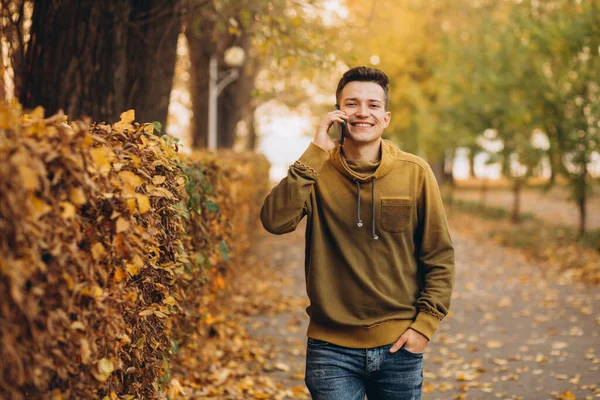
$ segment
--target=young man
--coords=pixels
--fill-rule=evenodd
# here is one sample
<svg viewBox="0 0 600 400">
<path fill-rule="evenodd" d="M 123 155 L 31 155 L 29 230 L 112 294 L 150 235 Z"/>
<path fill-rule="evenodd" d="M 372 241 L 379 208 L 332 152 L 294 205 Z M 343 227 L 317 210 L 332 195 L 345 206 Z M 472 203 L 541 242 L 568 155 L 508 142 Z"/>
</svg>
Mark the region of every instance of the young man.
<svg viewBox="0 0 600 400">
<path fill-rule="evenodd" d="M 422 159 L 402 151 L 381 137 L 391 118 L 388 106 L 388 78 L 381 70 L 358 66 L 346 72 L 339 82 L 336 95 L 340 110 L 329 112 L 322 121 L 312 142 L 302 156 L 289 169 L 288 174 L 267 197 L 261 211 L 261 220 L 265 229 L 276 235 L 293 231 L 303 217 L 307 215 L 305 272 L 307 292 L 310 302 L 307 312 L 310 317 L 306 362 L 306 383 L 314 400 L 362 400 L 366 392 L 368 399 L 420 399 L 422 382 L 422 359 L 424 349 L 448 311 L 454 280 L 454 251 L 437 183 L 429 165 Z M 334 121 L 347 123 L 344 145 L 334 142 L 327 134 Z"/>
</svg>

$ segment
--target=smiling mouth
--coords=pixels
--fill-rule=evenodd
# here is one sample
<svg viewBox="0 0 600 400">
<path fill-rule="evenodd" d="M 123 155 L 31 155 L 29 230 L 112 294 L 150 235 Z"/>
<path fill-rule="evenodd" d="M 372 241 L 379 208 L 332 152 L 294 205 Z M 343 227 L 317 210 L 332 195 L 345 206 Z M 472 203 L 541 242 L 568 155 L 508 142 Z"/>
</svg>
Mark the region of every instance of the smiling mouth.
<svg viewBox="0 0 600 400">
<path fill-rule="evenodd" d="M 360 123 L 356 122 L 350 124 L 353 126 L 358 127 L 370 127 L 374 126 L 374 124 L 361 122 Z"/>
</svg>

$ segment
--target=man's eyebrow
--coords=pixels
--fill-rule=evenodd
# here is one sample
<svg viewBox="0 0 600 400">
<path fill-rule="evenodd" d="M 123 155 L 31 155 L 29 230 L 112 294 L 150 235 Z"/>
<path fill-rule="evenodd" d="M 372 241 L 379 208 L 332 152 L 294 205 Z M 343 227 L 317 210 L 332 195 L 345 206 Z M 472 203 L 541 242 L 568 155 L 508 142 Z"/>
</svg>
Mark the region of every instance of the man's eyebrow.
<svg viewBox="0 0 600 400">
<path fill-rule="evenodd" d="M 346 98 L 342 100 L 344 101 L 356 101 L 360 99 L 353 97 L 351 98 Z M 382 101 L 378 99 L 369 99 L 366 101 L 371 102 L 375 102 L 382 103 Z"/>
</svg>

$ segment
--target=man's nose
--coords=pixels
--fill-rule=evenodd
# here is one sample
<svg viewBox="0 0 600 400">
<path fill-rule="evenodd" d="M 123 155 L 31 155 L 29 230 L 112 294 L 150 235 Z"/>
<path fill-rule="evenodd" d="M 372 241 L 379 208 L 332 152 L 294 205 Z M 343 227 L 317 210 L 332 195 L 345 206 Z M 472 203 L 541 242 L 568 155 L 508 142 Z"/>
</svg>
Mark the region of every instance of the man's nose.
<svg viewBox="0 0 600 400">
<path fill-rule="evenodd" d="M 363 104 L 359 106 L 359 107 L 356 114 L 360 117 L 364 116 L 364 117 L 368 116 L 368 105 L 364 104 Z"/>
</svg>

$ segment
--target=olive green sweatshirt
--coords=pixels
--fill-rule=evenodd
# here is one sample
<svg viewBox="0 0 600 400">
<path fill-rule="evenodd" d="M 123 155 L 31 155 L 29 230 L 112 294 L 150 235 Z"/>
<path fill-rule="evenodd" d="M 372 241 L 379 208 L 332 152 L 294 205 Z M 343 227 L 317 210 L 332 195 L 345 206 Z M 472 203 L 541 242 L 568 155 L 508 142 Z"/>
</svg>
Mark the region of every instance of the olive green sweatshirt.
<svg viewBox="0 0 600 400">
<path fill-rule="evenodd" d="M 382 140 L 380 163 L 351 162 L 345 159 L 340 145 L 329 153 L 313 143 L 289 169 L 288 174 L 267 196 L 261 211 L 261 221 L 266 230 L 275 234 L 283 234 L 295 230 L 302 218 L 307 215 L 305 262 L 306 289 L 310 302 L 307 313 L 311 317 L 307 336 L 347 347 L 370 348 L 392 343 L 410 327 L 430 339 L 448 312 L 454 281 L 454 251 L 438 186 L 430 167 L 423 159 L 400 150 L 387 140 Z"/>
</svg>

